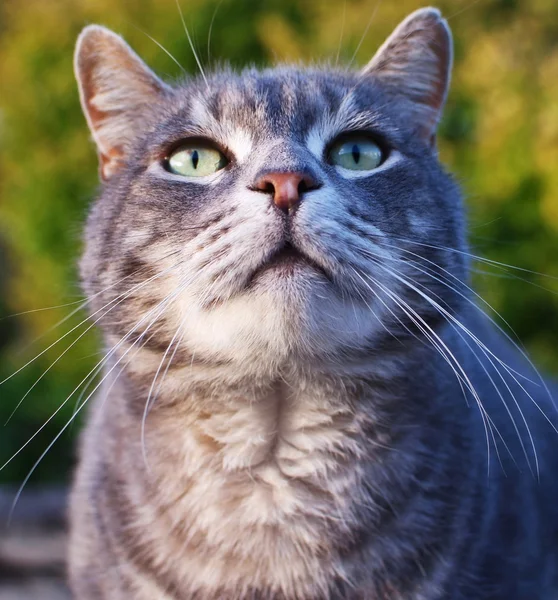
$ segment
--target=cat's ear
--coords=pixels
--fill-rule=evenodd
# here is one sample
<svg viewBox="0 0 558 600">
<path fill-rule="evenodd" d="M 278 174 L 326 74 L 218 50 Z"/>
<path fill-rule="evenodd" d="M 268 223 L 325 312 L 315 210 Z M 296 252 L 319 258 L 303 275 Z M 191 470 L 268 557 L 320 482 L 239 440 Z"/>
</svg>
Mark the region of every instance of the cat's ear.
<svg viewBox="0 0 558 600">
<path fill-rule="evenodd" d="M 440 11 L 434 8 L 424 8 L 416 11 L 403 20 L 379 49 L 374 57 L 362 71 L 362 76 L 372 76 L 378 79 L 395 93 L 408 99 L 412 118 L 420 135 L 433 144 L 435 140 L 436 128 L 441 116 L 449 86 L 452 62 L 452 35 L 446 20 L 442 18 Z"/>
<path fill-rule="evenodd" d="M 119 36 L 104 27 L 92 25 L 84 29 L 78 39 L 75 52 L 74 63 L 82 107 L 97 147 L 100 161 L 100 172 L 103 179 L 108 179 L 119 170 L 134 135 L 141 127 L 142 120 L 146 114 L 169 89 L 145 64 Z"/>
</svg>

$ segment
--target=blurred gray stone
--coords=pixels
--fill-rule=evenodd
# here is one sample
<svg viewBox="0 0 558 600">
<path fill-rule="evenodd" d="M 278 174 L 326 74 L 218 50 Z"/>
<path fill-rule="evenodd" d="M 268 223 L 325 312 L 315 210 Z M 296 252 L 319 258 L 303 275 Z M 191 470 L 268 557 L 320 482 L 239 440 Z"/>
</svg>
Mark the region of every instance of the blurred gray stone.
<svg viewBox="0 0 558 600">
<path fill-rule="evenodd" d="M 17 490 L 9 487 L 0 486 L 0 600 L 69 600 L 71 596 L 65 583 L 65 567 L 67 536 L 65 519 L 67 499 L 66 489 L 59 487 L 28 489 L 19 498 L 8 524 L 12 507 Z"/>
<path fill-rule="evenodd" d="M 65 585 L 53 580 L 37 578 L 29 580 L 20 584 L 6 584 L 0 583 L 0 600 L 70 600 L 71 596 Z"/>
</svg>

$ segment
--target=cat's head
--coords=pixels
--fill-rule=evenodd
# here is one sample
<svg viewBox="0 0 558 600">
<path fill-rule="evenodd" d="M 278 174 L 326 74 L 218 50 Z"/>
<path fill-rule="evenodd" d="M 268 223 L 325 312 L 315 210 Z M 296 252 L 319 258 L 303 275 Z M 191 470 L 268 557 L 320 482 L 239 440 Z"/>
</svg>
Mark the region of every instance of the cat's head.
<svg viewBox="0 0 558 600">
<path fill-rule="evenodd" d="M 125 335 L 159 354 L 178 345 L 200 359 L 277 367 L 291 358 L 322 359 L 378 350 L 391 339 L 424 335 L 441 320 L 437 304 L 452 311 L 458 298 L 443 281 L 447 277 L 466 278 L 463 255 L 439 248 L 464 249 L 460 194 L 437 160 L 435 138 L 449 83 L 452 55 L 450 31 L 437 9 L 421 9 L 404 20 L 364 69 L 281 67 L 237 73 L 223 70 L 169 85 L 154 75 L 120 37 L 99 26 L 87 27 L 78 40 L 75 63 L 83 108 L 99 153 L 103 188 L 89 220 L 82 275 L 96 315 L 114 343 Z"/>
</svg>

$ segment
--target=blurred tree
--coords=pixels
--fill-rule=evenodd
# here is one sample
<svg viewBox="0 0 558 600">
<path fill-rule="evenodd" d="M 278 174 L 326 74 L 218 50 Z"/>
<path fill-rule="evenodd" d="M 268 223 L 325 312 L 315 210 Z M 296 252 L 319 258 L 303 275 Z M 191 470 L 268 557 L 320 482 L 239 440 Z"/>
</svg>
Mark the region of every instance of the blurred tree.
<svg viewBox="0 0 558 600">
<path fill-rule="evenodd" d="M 96 158 L 79 106 L 72 70 L 73 45 L 81 28 L 89 22 L 103 23 L 122 34 L 159 74 L 171 78 L 180 75 L 179 68 L 149 36 L 164 46 L 190 74 L 197 71 L 174 1 L 138 0 L 4 0 L 0 10 L 0 235 L 5 241 L 11 276 L 7 280 L 3 257 L 0 274 L 0 310 L 10 314 L 33 311 L 0 323 L 0 381 L 38 354 L 38 358 L 0 387 L 0 465 L 10 457 L 57 410 L 99 359 L 97 338 L 90 330 L 58 361 L 58 356 L 88 328 L 83 311 L 56 325 L 77 307 L 81 297 L 74 264 L 80 251 L 80 231 L 90 201 L 95 192 L 97 173 Z M 558 281 L 529 271 L 558 277 L 558 17 L 554 0 L 440 0 L 439 5 L 450 20 L 456 39 L 455 69 L 452 88 L 440 136 L 441 157 L 457 175 L 469 197 L 472 252 L 527 270 L 504 270 L 480 263 L 475 281 L 483 296 L 512 324 L 539 363 L 549 371 L 558 371 Z M 182 9 L 204 66 L 228 60 L 236 67 L 296 60 L 364 64 L 400 19 L 421 4 L 414 0 L 383 4 L 376 0 L 347 0 L 343 3 L 321 0 L 187 0 Z M 0 480 L 21 481 L 42 451 L 73 414 L 75 393 L 27 449 L 0 473 Z M 37 474 L 37 478 L 64 478 L 72 459 L 72 430 L 47 455 Z M 30 388 L 7 427 L 1 427 Z M 74 302 L 61 308 L 38 310 Z"/>
</svg>

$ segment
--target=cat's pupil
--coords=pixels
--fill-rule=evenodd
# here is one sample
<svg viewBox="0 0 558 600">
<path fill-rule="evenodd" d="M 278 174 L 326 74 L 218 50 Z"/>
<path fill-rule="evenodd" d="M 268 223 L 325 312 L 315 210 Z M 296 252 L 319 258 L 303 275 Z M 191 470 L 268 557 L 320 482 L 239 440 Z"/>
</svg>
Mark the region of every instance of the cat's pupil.
<svg viewBox="0 0 558 600">
<path fill-rule="evenodd" d="M 360 160 L 360 150 L 358 145 L 356 144 L 355 143 L 352 147 L 352 156 L 355 163 L 358 164 Z"/>
<path fill-rule="evenodd" d="M 194 169 L 196 169 L 199 162 L 199 155 L 197 150 L 194 150 L 191 156 L 191 158 Z"/>
</svg>

